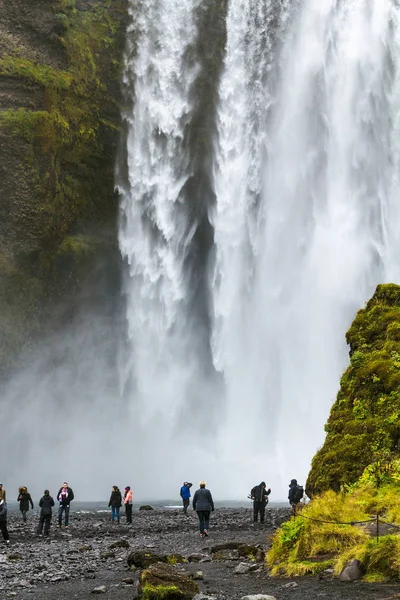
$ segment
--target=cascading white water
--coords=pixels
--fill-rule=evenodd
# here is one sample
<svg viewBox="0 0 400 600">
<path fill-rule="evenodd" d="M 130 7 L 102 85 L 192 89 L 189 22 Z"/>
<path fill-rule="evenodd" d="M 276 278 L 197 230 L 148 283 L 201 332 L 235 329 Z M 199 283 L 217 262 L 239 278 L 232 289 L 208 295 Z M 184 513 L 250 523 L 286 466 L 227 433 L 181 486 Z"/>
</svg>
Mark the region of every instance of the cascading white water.
<svg viewBox="0 0 400 600">
<path fill-rule="evenodd" d="M 340 375 L 347 361 L 344 334 L 357 309 L 361 307 L 378 283 L 391 280 L 400 283 L 400 244 L 396 224 L 400 222 L 399 184 L 400 114 L 400 10 L 393 0 L 283 0 L 230 0 L 228 5 L 226 53 L 219 88 L 212 175 L 216 199 L 208 212 L 214 231 L 214 245 L 210 255 L 208 284 L 210 333 L 204 323 L 193 326 L 193 302 L 188 260 L 198 222 L 184 209 L 189 200 L 183 190 L 194 174 L 185 135 L 193 120 L 193 85 L 202 67 L 195 54 L 197 11 L 204 6 L 201 1 L 160 0 L 137 6 L 132 2 L 134 40 L 126 57 L 125 88 L 134 90 L 133 110 L 126 115 L 129 125 L 127 140 L 129 183 L 123 190 L 120 245 L 129 265 L 126 284 L 129 350 L 124 358 L 127 373 L 133 374 L 133 412 L 154 429 L 153 438 L 169 444 L 177 424 L 190 416 L 190 390 L 197 389 L 197 403 L 207 412 L 212 403 L 224 404 L 224 411 L 210 415 L 208 424 L 218 432 L 218 444 L 212 445 L 218 473 L 211 457 L 202 446 L 203 471 L 212 469 L 223 493 L 238 496 L 253 482 L 265 476 L 282 498 L 287 478 L 305 478 L 312 455 L 323 438 L 323 425 L 339 385 Z M 202 367 L 205 359 L 196 342 L 203 335 L 210 335 L 211 358 L 224 383 L 223 396 Z M 176 465 L 190 467 L 190 460 L 175 455 Z"/>
<path fill-rule="evenodd" d="M 366 301 L 377 283 L 391 280 L 399 282 L 400 236 L 395 236 L 396 224 L 400 222 L 400 207 L 398 186 L 399 106 L 400 9 L 390 0 L 372 3 L 367 0 L 303 0 L 293 12 L 278 64 L 277 89 L 265 88 L 265 103 L 269 108 L 263 128 L 250 136 L 248 118 L 258 95 L 247 81 L 251 74 L 245 61 L 251 48 L 239 18 L 244 3 L 231 1 L 231 54 L 229 42 L 221 96 L 217 191 L 217 209 L 213 220 L 216 231 L 217 255 L 214 277 L 214 303 L 216 318 L 214 333 L 215 363 L 225 373 L 229 397 L 229 417 L 224 446 L 232 459 L 232 448 L 238 461 L 251 455 L 246 449 L 249 439 L 259 440 L 259 456 L 273 480 L 306 476 L 312 454 L 323 438 L 323 424 L 339 384 L 339 378 L 347 360 L 344 334 L 356 311 Z M 259 173 L 260 207 L 256 212 L 251 192 L 254 188 L 254 160 Z M 265 151 L 251 152 L 259 138 L 265 139 Z M 261 0 L 254 5 L 270 4 Z"/>
</svg>

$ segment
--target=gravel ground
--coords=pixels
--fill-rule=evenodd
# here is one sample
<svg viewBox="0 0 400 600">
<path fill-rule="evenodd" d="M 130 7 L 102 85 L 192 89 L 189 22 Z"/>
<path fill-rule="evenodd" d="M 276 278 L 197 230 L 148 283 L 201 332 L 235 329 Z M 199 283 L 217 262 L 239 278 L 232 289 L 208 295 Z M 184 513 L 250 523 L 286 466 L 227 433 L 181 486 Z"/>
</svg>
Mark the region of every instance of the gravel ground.
<svg viewBox="0 0 400 600">
<path fill-rule="evenodd" d="M 220 600 L 238 600 L 246 594 L 271 594 L 278 600 L 306 600 L 317 598 L 328 600 L 383 600 L 400 599 L 400 585 L 366 584 L 358 582 L 349 584 L 339 582 L 329 576 L 321 578 L 282 579 L 270 578 L 262 564 L 252 572 L 240 575 L 234 572 L 241 559 L 232 554 L 220 560 L 210 560 L 210 549 L 215 545 L 228 542 L 240 542 L 268 548 L 269 539 L 275 528 L 288 517 L 287 509 L 273 509 L 268 511 L 265 525 L 253 524 L 249 509 L 218 509 L 212 516 L 210 535 L 206 540 L 199 539 L 196 515 L 191 513 L 186 518 L 179 510 L 161 510 L 134 512 L 133 526 L 112 524 L 108 514 L 92 512 L 73 514 L 70 529 L 52 527 L 50 539 L 35 536 L 33 517 L 26 527 L 20 523 L 19 517 L 11 516 L 9 523 L 11 542 L 10 547 L 0 547 L 0 598 L 27 598 L 41 600 L 93 599 L 92 589 L 105 585 L 107 591 L 99 596 L 105 599 L 134 600 L 132 585 L 123 581 L 136 575 L 128 569 L 126 558 L 130 551 L 143 549 L 160 554 L 180 553 L 186 556 L 198 554 L 204 557 L 204 562 L 186 564 L 178 567 L 188 572 L 202 570 L 205 580 L 198 581 L 201 591 Z M 110 548 L 114 542 L 122 542 L 126 547 Z"/>
</svg>

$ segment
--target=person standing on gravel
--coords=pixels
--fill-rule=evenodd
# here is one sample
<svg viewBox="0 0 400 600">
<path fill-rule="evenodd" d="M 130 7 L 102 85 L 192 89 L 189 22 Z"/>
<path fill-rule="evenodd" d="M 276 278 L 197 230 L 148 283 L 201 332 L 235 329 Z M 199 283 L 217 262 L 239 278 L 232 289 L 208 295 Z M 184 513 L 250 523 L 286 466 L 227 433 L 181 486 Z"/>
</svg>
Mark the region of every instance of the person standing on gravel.
<svg viewBox="0 0 400 600">
<path fill-rule="evenodd" d="M 62 516 L 65 511 L 65 527 L 69 526 L 70 502 L 74 499 L 74 495 L 73 491 L 69 486 L 67 482 L 64 482 L 57 495 L 57 498 L 59 502 L 58 517 L 58 524 L 60 528 L 62 525 Z"/>
<path fill-rule="evenodd" d="M 260 514 L 260 522 L 264 523 L 265 512 L 266 506 L 268 502 L 268 497 L 271 492 L 270 487 L 267 491 L 265 482 L 261 482 L 258 486 L 253 487 L 250 493 L 251 498 L 253 501 L 253 514 L 254 522 L 258 522 L 258 514 Z"/>
<path fill-rule="evenodd" d="M 9 544 L 9 535 L 7 527 L 7 506 L 6 502 L 2 499 L 0 499 L 0 531 L 2 532 L 3 538 L 6 544 Z"/>
<path fill-rule="evenodd" d="M 125 487 L 124 501 L 126 520 L 126 522 L 130 524 L 132 523 L 133 496 L 132 492 L 130 486 Z"/>
<path fill-rule="evenodd" d="M 3 487 L 3 483 L 0 483 L 0 500 L 4 500 L 2 501 L 6 502 L 6 491 Z"/>
<path fill-rule="evenodd" d="M 209 526 L 210 512 L 214 511 L 214 504 L 212 496 L 210 491 L 206 487 L 206 482 L 201 480 L 200 484 L 200 488 L 195 492 L 193 499 L 193 510 L 196 511 L 199 519 L 200 537 L 203 538 L 208 535 Z"/>
<path fill-rule="evenodd" d="M 44 536 L 48 536 L 50 530 L 52 515 L 52 508 L 55 505 L 54 500 L 51 496 L 49 490 L 45 490 L 43 497 L 39 500 L 39 505 L 41 509 L 39 524 L 37 532 L 41 536 L 44 525 Z"/>
<path fill-rule="evenodd" d="M 108 506 L 112 508 L 112 523 L 117 517 L 117 522 L 120 523 L 120 509 L 122 505 L 122 496 L 118 486 L 113 486 Z"/>
<path fill-rule="evenodd" d="M 304 493 L 303 487 L 299 485 L 296 479 L 292 479 L 289 485 L 288 499 L 291 506 L 293 515 L 296 515 L 296 510 L 298 505 L 301 501 L 303 499 Z"/>
<path fill-rule="evenodd" d="M 184 482 L 183 485 L 180 490 L 180 495 L 182 499 L 183 505 L 183 510 L 184 514 L 187 514 L 187 510 L 190 504 L 190 496 L 191 498 L 190 488 L 192 487 L 192 483 L 186 482 Z"/>
<path fill-rule="evenodd" d="M 29 504 L 33 510 L 34 505 L 30 494 L 25 486 L 21 486 L 18 491 L 19 493 L 17 501 L 20 505 L 20 510 L 22 514 L 23 523 L 26 524 L 27 520 L 27 513 L 29 510 Z"/>
</svg>

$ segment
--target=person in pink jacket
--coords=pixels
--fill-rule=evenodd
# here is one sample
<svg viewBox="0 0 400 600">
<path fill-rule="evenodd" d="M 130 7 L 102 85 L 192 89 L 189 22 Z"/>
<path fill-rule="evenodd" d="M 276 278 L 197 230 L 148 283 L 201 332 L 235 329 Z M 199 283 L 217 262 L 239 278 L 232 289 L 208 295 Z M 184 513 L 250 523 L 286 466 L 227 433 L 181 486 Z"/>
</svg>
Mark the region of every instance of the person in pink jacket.
<svg viewBox="0 0 400 600">
<path fill-rule="evenodd" d="M 133 497 L 132 492 L 130 486 L 125 487 L 124 502 L 126 518 L 127 523 L 132 523 L 132 515 L 133 501 Z"/>
</svg>

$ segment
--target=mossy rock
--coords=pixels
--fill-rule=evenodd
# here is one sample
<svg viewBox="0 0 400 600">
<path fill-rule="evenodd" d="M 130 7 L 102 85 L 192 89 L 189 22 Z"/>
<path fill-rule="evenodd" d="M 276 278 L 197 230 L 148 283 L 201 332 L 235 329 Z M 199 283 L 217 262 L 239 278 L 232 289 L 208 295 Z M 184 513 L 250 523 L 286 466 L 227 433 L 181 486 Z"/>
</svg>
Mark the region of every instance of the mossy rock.
<svg viewBox="0 0 400 600">
<path fill-rule="evenodd" d="M 378 285 L 376 292 L 364 308 L 358 312 L 347 334 L 347 340 L 350 346 L 350 364 L 341 379 L 341 386 L 325 428 L 327 433 L 325 443 L 313 458 L 312 467 L 307 480 L 306 491 L 309 496 L 331 489 L 337 491 L 356 482 L 367 466 L 371 464 L 381 465 L 400 456 L 400 286 L 393 284 Z"/>
<path fill-rule="evenodd" d="M 182 564 L 187 562 L 187 559 L 182 555 L 178 553 L 174 553 L 167 556 L 167 560 L 168 564 L 173 565 L 178 564 Z"/>
<path fill-rule="evenodd" d="M 177 571 L 173 566 L 162 563 L 158 563 L 151 566 L 142 573 L 140 581 L 139 592 L 139 598 L 146 600 L 191 600 L 199 591 L 198 585 L 191 579 L 184 574 Z"/>
<path fill-rule="evenodd" d="M 168 563 L 168 557 L 164 555 L 160 555 L 142 550 L 144 551 L 136 551 L 132 552 L 128 555 L 127 562 L 130 567 L 135 566 L 135 567 L 145 569 L 154 564 L 159 563 Z"/>
</svg>

